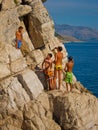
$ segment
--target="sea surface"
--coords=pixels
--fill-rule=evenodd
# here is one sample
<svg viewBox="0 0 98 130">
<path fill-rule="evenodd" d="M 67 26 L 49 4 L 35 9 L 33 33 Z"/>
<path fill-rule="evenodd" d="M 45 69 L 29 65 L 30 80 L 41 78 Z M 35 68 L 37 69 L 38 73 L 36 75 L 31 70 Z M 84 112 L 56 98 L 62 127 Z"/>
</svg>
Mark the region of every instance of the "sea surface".
<svg viewBox="0 0 98 130">
<path fill-rule="evenodd" d="M 89 90 L 97 97 L 98 97 L 98 43 L 66 43 L 64 44 L 66 48 L 69 55 L 70 57 L 71 55 L 74 59 L 75 64 L 74 67 L 73 71 L 78 81 L 79 81 Z"/>
</svg>

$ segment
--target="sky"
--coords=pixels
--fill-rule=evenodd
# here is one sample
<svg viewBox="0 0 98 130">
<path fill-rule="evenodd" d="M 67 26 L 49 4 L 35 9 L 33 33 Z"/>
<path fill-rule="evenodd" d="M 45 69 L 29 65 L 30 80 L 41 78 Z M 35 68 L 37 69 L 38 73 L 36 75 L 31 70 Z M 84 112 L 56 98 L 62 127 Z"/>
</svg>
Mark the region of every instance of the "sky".
<svg viewBox="0 0 98 130">
<path fill-rule="evenodd" d="M 47 2 L 45 2 L 45 5 L 50 14 L 53 19 L 55 23 L 60 24 L 66 24 L 78 26 L 84 26 L 91 27 L 98 30 L 98 0 L 47 0 Z"/>
</svg>

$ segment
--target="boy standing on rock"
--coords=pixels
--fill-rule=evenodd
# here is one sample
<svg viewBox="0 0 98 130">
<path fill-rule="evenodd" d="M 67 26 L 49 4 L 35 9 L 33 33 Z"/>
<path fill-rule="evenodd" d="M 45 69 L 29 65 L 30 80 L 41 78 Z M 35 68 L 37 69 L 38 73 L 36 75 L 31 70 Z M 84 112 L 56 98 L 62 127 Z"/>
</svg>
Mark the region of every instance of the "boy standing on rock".
<svg viewBox="0 0 98 130">
<path fill-rule="evenodd" d="M 53 78 L 54 74 L 52 68 L 52 66 L 53 62 L 51 58 L 52 58 L 52 54 L 50 52 L 44 60 L 42 64 L 42 68 L 44 72 L 46 79 L 48 82 L 49 86 L 49 90 L 53 90 L 54 88 L 54 82 Z"/>
<path fill-rule="evenodd" d="M 54 71 L 54 81 L 55 85 L 57 88 L 57 89 L 60 89 L 61 85 L 61 81 L 62 71 L 63 67 L 62 69 L 62 61 L 63 57 L 62 48 L 61 46 L 58 47 L 54 49 L 57 49 L 57 53 L 55 54 L 55 58 L 54 62 L 55 66 Z M 57 78 L 58 80 L 58 87 L 57 87 L 56 82 Z"/>
<path fill-rule="evenodd" d="M 18 31 L 16 33 L 16 48 L 20 49 L 22 45 L 23 39 L 22 32 L 23 34 L 23 27 L 21 25 L 18 29 Z"/>
<path fill-rule="evenodd" d="M 65 69 L 66 73 L 66 78 L 65 78 L 67 93 L 68 91 L 68 83 L 70 86 L 70 91 L 72 91 L 72 86 L 73 76 L 72 69 L 73 71 L 74 61 L 72 57 L 68 57 L 68 63 L 66 63 L 64 71 Z"/>
</svg>

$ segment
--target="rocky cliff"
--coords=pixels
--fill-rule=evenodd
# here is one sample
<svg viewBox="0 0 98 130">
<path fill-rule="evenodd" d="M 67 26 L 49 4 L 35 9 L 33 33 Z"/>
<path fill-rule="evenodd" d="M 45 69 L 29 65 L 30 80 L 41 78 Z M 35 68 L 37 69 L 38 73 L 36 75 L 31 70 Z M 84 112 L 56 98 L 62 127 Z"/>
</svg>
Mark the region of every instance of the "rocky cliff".
<svg viewBox="0 0 98 130">
<path fill-rule="evenodd" d="M 59 91 L 56 90 L 48 92 L 44 92 L 44 89 L 46 86 L 44 77 L 42 73 L 35 72 L 36 64 L 39 68 L 44 58 L 48 52 L 54 53 L 51 51 L 58 45 L 63 47 L 64 58 L 62 62 L 66 62 L 66 58 L 67 54 L 66 50 L 63 45 L 55 36 L 54 24 L 46 9 L 43 5 L 42 0 L 0 0 L 0 130 L 98 130 L 98 99 L 91 94 L 78 82 L 74 82 L 74 89 L 72 93 L 67 94 L 63 91 L 65 91 L 65 84 L 63 81 L 63 89 Z M 27 48 L 20 50 L 15 48 L 15 33 L 17 29 L 21 24 L 24 28 L 24 32 L 23 37 Z"/>
</svg>

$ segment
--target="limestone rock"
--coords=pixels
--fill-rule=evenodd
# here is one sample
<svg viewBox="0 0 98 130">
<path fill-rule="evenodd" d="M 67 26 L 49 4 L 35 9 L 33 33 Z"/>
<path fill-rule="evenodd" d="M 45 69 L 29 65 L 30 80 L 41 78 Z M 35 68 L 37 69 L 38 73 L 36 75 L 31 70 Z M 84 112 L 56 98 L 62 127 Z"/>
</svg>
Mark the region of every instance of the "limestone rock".
<svg viewBox="0 0 98 130">
<path fill-rule="evenodd" d="M 0 13 L 0 43 L 4 43 L 2 44 L 6 43 L 5 44 L 9 43 L 10 44 L 14 42 L 15 40 L 15 33 L 18 27 L 19 27 L 19 22 L 20 24 L 18 17 L 18 15 L 16 9 L 10 9 L 12 10 L 2 11 Z"/>
<path fill-rule="evenodd" d="M 11 70 L 10 72 L 8 65 L 5 64 L 1 64 L 0 62 L 0 79 L 2 79 L 2 78 L 7 76 L 11 74 Z"/>
<path fill-rule="evenodd" d="M 39 50 L 36 50 L 32 51 L 31 56 L 33 59 L 34 57 L 34 61 L 35 60 L 37 65 L 41 64 L 43 62 L 44 58 L 44 56 L 41 50 L 37 49 Z"/>
<path fill-rule="evenodd" d="M 71 92 L 73 93 L 58 92 L 58 94 L 55 90 L 54 92 L 51 92 L 48 94 L 52 96 L 50 96 L 50 100 L 53 104 L 51 105 L 54 115 L 55 120 L 59 123 L 63 130 L 90 130 L 95 128 L 95 130 L 97 129 L 96 124 L 98 124 L 98 99 L 92 95 L 88 92 L 87 91 L 85 92 L 80 93 L 77 91 Z M 81 88 L 81 86 L 78 87 Z"/>
<path fill-rule="evenodd" d="M 15 34 L 18 28 L 21 24 L 21 23 L 19 19 L 20 16 L 23 16 L 27 14 L 31 11 L 31 7 L 27 5 L 21 5 L 15 8 L 16 9 L 12 9 L 5 11 L 1 11 L 0 13 L 0 17 L 2 17 L 0 20 L 0 38 L 1 36 L 0 41 L 0 43 L 11 44 L 15 46 L 14 43 L 15 45 Z M 27 41 L 28 39 L 29 48 L 30 46 L 31 50 L 33 49 L 33 45 L 32 45 L 28 35 L 27 36 L 27 32 L 25 28 L 24 26 L 24 28 L 25 38 L 23 38 Z"/>
<path fill-rule="evenodd" d="M 25 71 L 21 74 L 18 76 L 18 78 L 20 82 L 23 86 L 27 92 L 31 99 L 33 99 L 39 96 L 40 92 L 41 94 L 43 90 L 43 87 L 41 83 L 38 79 L 38 78 L 34 72 L 30 70 L 27 70 Z"/>
<path fill-rule="evenodd" d="M 24 104 L 30 101 L 30 99 L 28 95 L 25 90 L 18 81 L 17 78 L 9 78 L 5 80 L 0 83 L 0 90 L 1 94 L 0 97 L 1 95 L 3 99 L 0 107 L 2 111 L 6 110 L 7 111 L 10 113 L 12 113 L 19 109 L 19 108 L 23 107 Z M 5 104 L 6 106 L 3 105 Z M 3 108 L 4 106 L 4 110 Z"/>
<path fill-rule="evenodd" d="M 17 10 L 19 17 L 23 16 L 31 12 L 32 10 L 30 6 L 26 5 L 21 5 L 17 7 Z"/>
<path fill-rule="evenodd" d="M 43 102 L 40 98 L 40 95 L 39 98 L 40 102 L 38 101 L 34 102 L 33 100 L 32 102 L 27 104 L 24 109 L 24 114 L 23 112 L 24 116 L 25 120 L 24 119 L 23 125 L 23 129 L 25 130 L 29 129 L 36 130 L 56 130 L 54 129 L 58 130 L 62 130 L 61 129 L 58 125 L 59 124 L 57 124 L 53 121 L 51 115 L 50 117 L 48 116 L 47 118 L 47 114 L 49 111 L 49 109 Z M 47 98 L 45 99 L 43 100 L 46 101 L 47 101 L 48 98 Z M 46 102 L 49 103 L 49 102 L 50 101 Z M 48 104 L 47 104 L 48 106 L 50 105 Z M 45 97 L 47 97 L 46 95 Z M 44 96 L 44 93 L 43 94 Z M 42 95 L 41 96 L 42 98 Z M 45 105 L 42 105 L 43 104 Z"/>
<path fill-rule="evenodd" d="M 21 25 L 24 29 L 23 37 L 24 41 L 27 45 L 28 46 L 30 51 L 34 50 L 34 47 L 31 41 L 26 29 L 24 24 L 25 23 L 21 22 Z"/>
<path fill-rule="evenodd" d="M 2 0 L 2 10 L 8 10 L 13 8 L 17 5 L 16 4 L 14 0 L 10 0 L 10 2 L 7 0 Z"/>
<path fill-rule="evenodd" d="M 28 4 L 32 7 L 32 12 L 29 14 L 28 19 L 29 23 L 28 21 L 28 28 L 30 37 L 33 44 L 35 48 L 44 48 L 46 45 L 47 43 L 50 47 L 50 50 L 54 49 L 54 48 L 58 43 L 59 45 L 59 43 L 58 39 L 54 36 L 54 24 L 48 13 L 46 9 L 43 5 L 41 0 L 34 0 Z"/>
<path fill-rule="evenodd" d="M 8 44 L 6 45 L 1 46 L 0 51 L 1 51 L 0 56 L 0 79 L 5 77 L 11 74 L 17 73 L 17 72 L 21 71 L 26 68 L 27 64 L 26 66 L 26 62 L 21 53 L 20 50 L 15 49 L 15 48 Z"/>
</svg>

